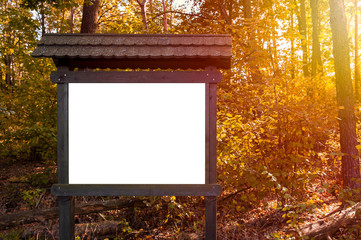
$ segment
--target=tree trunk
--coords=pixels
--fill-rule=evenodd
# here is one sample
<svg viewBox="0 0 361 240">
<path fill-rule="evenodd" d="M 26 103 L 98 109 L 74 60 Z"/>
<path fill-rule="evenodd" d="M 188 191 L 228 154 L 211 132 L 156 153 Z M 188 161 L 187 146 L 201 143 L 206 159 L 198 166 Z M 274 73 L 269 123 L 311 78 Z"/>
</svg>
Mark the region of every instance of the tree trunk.
<svg viewBox="0 0 361 240">
<path fill-rule="evenodd" d="M 360 84 L 360 76 L 358 60 L 358 1 L 356 0 L 354 1 L 355 21 L 355 61 L 355 83 L 354 81 L 355 89 L 355 98 L 358 102 L 360 99 L 360 94 L 359 90 Z"/>
<path fill-rule="evenodd" d="M 261 83 L 262 77 L 262 75 L 259 69 L 258 61 L 256 56 L 255 56 L 257 52 L 257 45 L 255 37 L 255 29 L 253 23 L 252 8 L 252 4 L 251 0 L 244 0 L 243 3 L 243 10 L 245 25 L 247 30 L 248 42 L 249 48 L 248 46 L 248 51 L 245 55 L 249 56 L 247 60 L 250 70 L 252 82 L 257 83 Z"/>
<path fill-rule="evenodd" d="M 232 21 L 233 17 L 234 0 L 228 0 L 228 5 L 229 3 L 228 8 L 228 15 L 231 21 Z"/>
<path fill-rule="evenodd" d="M 251 0 L 243 0 L 243 11 L 245 20 L 250 20 L 248 19 L 252 18 L 252 11 L 251 4 Z"/>
<path fill-rule="evenodd" d="M 74 7 L 71 7 L 70 14 L 70 20 L 69 18 L 70 25 L 69 23 L 70 29 L 70 33 L 73 33 L 74 25 Z"/>
<path fill-rule="evenodd" d="M 294 79 L 295 77 L 295 59 L 294 42 L 294 38 L 295 37 L 291 36 L 291 67 L 291 79 Z M 294 11 L 292 7 L 291 6 L 290 20 L 291 28 L 293 31 L 294 25 Z"/>
<path fill-rule="evenodd" d="M 13 86 L 15 81 L 13 79 L 13 64 L 14 58 L 12 54 L 6 54 L 4 57 L 4 62 L 6 67 L 5 80 L 6 85 L 11 86 Z"/>
<path fill-rule="evenodd" d="M 44 6 L 44 2 L 41 2 L 40 8 L 41 24 L 42 36 L 44 36 L 46 32 L 45 21 L 45 13 Z"/>
<path fill-rule="evenodd" d="M 163 10 L 163 22 L 164 32 L 167 32 L 168 31 L 167 18 L 166 7 L 165 0 L 162 0 Z"/>
<path fill-rule="evenodd" d="M 303 69 L 304 77 L 309 77 L 308 62 L 308 57 L 307 38 L 307 30 L 306 17 L 305 0 L 300 0 L 300 14 L 298 20 L 299 18 L 299 30 L 301 37 L 301 44 L 303 55 L 302 59 L 303 65 Z"/>
<path fill-rule="evenodd" d="M 171 0 L 169 6 L 169 11 L 171 12 L 170 15 L 169 23 L 169 27 L 172 28 L 173 24 L 173 19 L 174 13 L 172 13 L 173 9 L 173 0 Z"/>
<path fill-rule="evenodd" d="M 148 0 L 149 11 L 152 16 L 154 12 L 153 7 L 153 0 Z"/>
<path fill-rule="evenodd" d="M 338 102 L 339 111 L 340 141 L 342 155 L 342 175 L 344 188 L 349 188 L 353 189 L 359 187 L 357 181 L 360 177 L 360 167 L 358 153 L 356 146 L 358 143 L 356 133 L 356 120 L 354 110 L 354 105 L 353 90 L 351 76 L 348 38 L 347 27 L 347 23 L 345 14 L 344 1 L 342 0 L 329 0 L 330 10 L 330 20 L 332 33 L 334 61 L 336 82 L 337 104 Z"/>
<path fill-rule="evenodd" d="M 322 72 L 322 68 L 321 55 L 319 37 L 319 30 L 318 28 L 319 24 L 319 20 L 318 16 L 319 12 L 318 11 L 318 7 L 319 3 L 318 0 L 312 0 L 310 1 L 312 20 L 312 59 L 311 68 L 312 66 L 311 72 L 311 76 L 313 77 L 317 75 L 318 73 Z"/>
<path fill-rule="evenodd" d="M 218 0 L 218 6 L 220 10 L 221 14 L 227 25 L 231 25 L 232 24 L 232 20 L 230 18 L 229 14 L 227 13 L 224 1 L 220 0 Z M 251 0 L 247 0 L 249 1 Z"/>
<path fill-rule="evenodd" d="M 142 18 L 143 26 L 146 31 L 149 31 L 148 23 L 147 21 L 146 10 L 147 0 L 143 0 L 141 3 L 140 0 L 137 0 L 138 3 L 141 9 L 141 14 Z"/>
<path fill-rule="evenodd" d="M 85 0 L 84 2 L 83 9 L 83 13 L 81 27 L 81 33 L 96 33 L 97 29 L 98 12 L 100 7 L 100 1 L 102 0 Z"/>
</svg>

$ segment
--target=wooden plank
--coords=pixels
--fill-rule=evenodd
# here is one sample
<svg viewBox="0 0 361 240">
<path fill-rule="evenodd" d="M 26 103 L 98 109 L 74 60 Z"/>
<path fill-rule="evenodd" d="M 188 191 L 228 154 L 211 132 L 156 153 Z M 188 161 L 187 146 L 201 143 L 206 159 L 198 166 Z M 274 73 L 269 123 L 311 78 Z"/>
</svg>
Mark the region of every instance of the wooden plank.
<svg viewBox="0 0 361 240">
<path fill-rule="evenodd" d="M 209 89 L 210 84 L 206 83 L 205 90 L 205 133 L 205 168 L 206 166 L 205 173 L 205 183 L 208 184 L 210 183 L 209 178 L 209 169 L 210 159 L 209 155 L 210 151 L 209 127 L 209 118 L 210 120 L 209 111 L 210 109 L 209 92 L 210 87 Z"/>
<path fill-rule="evenodd" d="M 74 207 L 74 197 L 66 196 L 60 196 L 59 198 L 58 196 L 59 212 L 59 239 L 62 240 L 69 240 L 74 239 L 75 231 Z"/>
<path fill-rule="evenodd" d="M 218 196 L 222 193 L 222 189 L 220 185 L 216 184 L 54 184 L 51 189 L 52 194 L 56 196 Z"/>
<path fill-rule="evenodd" d="M 58 177 L 58 183 L 64 184 L 68 183 L 69 160 L 68 151 L 69 148 L 68 143 L 68 118 L 69 120 L 68 113 L 68 91 L 69 87 L 67 83 L 63 84 L 58 84 L 57 87 L 57 155 Z"/>
<path fill-rule="evenodd" d="M 57 138 L 58 142 L 57 151 L 58 179 L 58 183 L 63 184 L 68 184 L 69 180 L 69 159 L 68 128 L 68 106 L 69 102 L 68 97 L 68 91 L 69 87 L 67 83 L 57 84 L 57 133 L 58 137 Z M 70 196 L 66 196 L 64 197 L 58 197 L 59 211 L 59 236 L 60 240 L 65 240 L 74 239 L 75 226 L 74 217 L 74 198 Z"/>
<path fill-rule="evenodd" d="M 216 221 L 217 215 L 217 197 L 213 196 L 207 196 L 209 197 L 205 197 L 206 213 L 205 212 L 206 220 L 206 225 L 205 229 L 206 233 L 206 238 L 204 239 L 211 240 L 216 240 L 217 238 L 217 219 Z"/>
<path fill-rule="evenodd" d="M 207 106 L 209 114 L 208 117 L 208 151 L 208 178 L 206 179 L 208 184 L 216 184 L 217 180 L 217 141 L 216 136 L 217 110 L 217 85 L 211 83 L 207 84 L 208 94 L 208 102 Z M 206 218 L 205 227 L 207 240 L 217 240 L 217 200 L 216 196 L 209 196 L 205 198 Z"/>
<path fill-rule="evenodd" d="M 209 82 L 214 83 L 220 82 L 222 78 L 222 74 L 218 71 L 56 71 L 51 73 L 51 78 L 52 82 L 57 83 L 205 83 Z"/>
<path fill-rule="evenodd" d="M 130 58 L 123 59 L 113 58 L 64 58 L 64 60 L 61 58 L 53 58 L 54 62 L 62 61 L 67 60 L 69 68 L 73 71 L 75 68 L 82 69 L 108 69 L 106 68 L 115 69 L 174 69 L 174 70 L 178 69 L 187 70 L 191 69 L 195 70 L 200 69 L 204 69 L 208 66 L 215 66 L 220 69 L 229 69 L 231 65 L 231 58 L 228 56 L 215 59 L 209 59 L 200 57 L 192 58 L 161 58 L 163 59 L 155 58 L 134 59 Z"/>
<path fill-rule="evenodd" d="M 209 102 L 210 100 L 209 107 L 209 184 L 215 184 L 217 181 L 217 125 L 217 85 L 215 84 L 209 84 Z"/>
</svg>

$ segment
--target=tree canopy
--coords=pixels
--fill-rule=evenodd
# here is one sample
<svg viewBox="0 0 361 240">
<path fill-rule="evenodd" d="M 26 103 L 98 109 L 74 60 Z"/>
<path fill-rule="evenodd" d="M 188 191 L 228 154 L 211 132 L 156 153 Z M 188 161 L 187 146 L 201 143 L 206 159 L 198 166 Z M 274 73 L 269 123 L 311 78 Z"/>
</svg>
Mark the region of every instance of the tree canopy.
<svg viewBox="0 0 361 240">
<path fill-rule="evenodd" d="M 224 79 L 218 86 L 217 127 L 218 182 L 224 187 L 223 198 L 239 197 L 227 206 L 231 211 L 244 212 L 263 206 L 265 199 L 272 198 L 277 202 L 271 204 L 285 212 L 289 226 L 296 227 L 300 224 L 299 211 L 308 209 L 308 205 L 315 206 L 322 203 L 322 193 L 332 193 L 344 202 L 357 200 L 357 189 L 360 185 L 360 168 L 359 164 L 361 124 L 357 120 L 361 117 L 358 48 L 359 34 L 357 1 L 345 0 L 262 0 L 189 0 L 181 1 L 169 0 L 98 0 L 90 1 L 68 0 L 43 1 L 31 0 L 1 0 L 0 5 L 0 102 L 0 161 L 39 161 L 48 166 L 56 165 L 56 86 L 48 79 L 55 67 L 50 59 L 34 59 L 30 55 L 43 33 L 80 33 L 85 24 L 84 15 L 88 8 L 94 8 L 97 13 L 92 20 L 92 29 L 85 32 L 111 33 L 230 34 L 233 40 L 233 56 L 231 70 L 223 71 Z M 275 232 L 270 235 L 277 237 L 281 233 Z"/>
</svg>

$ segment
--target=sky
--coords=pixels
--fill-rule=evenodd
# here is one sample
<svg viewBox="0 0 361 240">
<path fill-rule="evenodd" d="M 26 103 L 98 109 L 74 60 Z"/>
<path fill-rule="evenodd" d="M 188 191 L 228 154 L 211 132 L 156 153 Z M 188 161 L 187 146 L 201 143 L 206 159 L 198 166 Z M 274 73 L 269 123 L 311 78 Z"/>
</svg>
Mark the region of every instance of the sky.
<svg viewBox="0 0 361 240">
<path fill-rule="evenodd" d="M 192 0 L 187 0 L 189 1 L 185 0 L 174 0 L 174 5 L 177 6 L 177 7 L 182 5 L 188 2 L 192 2 L 191 3 L 194 1 Z M 190 9 L 192 5 L 192 4 L 189 4 L 187 8 L 188 8 L 189 11 Z"/>
</svg>

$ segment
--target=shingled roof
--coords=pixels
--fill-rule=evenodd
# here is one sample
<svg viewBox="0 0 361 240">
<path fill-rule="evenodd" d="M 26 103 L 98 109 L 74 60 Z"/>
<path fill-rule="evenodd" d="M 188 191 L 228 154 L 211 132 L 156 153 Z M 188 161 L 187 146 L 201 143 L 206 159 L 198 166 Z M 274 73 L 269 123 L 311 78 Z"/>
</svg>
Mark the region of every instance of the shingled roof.
<svg viewBox="0 0 361 240">
<path fill-rule="evenodd" d="M 152 68 L 193 69 L 204 68 L 208 66 L 213 66 L 219 68 L 229 68 L 232 54 L 232 41 L 230 35 L 186 35 L 176 34 L 172 35 L 168 34 L 164 35 L 160 34 L 45 34 L 38 44 L 38 46 L 32 54 L 33 57 L 46 57 L 53 58 L 56 65 L 67 65 L 71 68 Z"/>
</svg>

